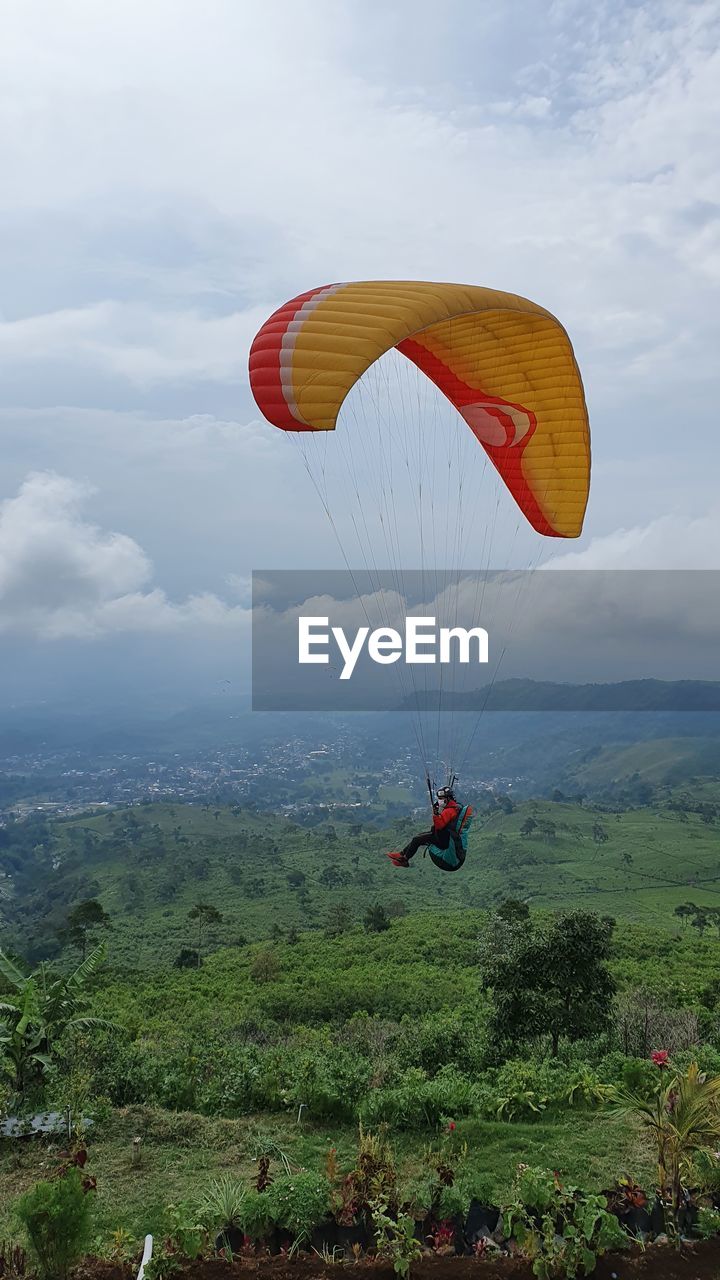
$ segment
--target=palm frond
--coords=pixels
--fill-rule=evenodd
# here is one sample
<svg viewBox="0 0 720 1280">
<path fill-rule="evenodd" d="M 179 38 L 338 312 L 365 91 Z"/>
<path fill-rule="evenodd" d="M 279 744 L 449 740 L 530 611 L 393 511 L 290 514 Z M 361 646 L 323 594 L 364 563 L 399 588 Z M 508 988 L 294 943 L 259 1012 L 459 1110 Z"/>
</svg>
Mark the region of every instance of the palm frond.
<svg viewBox="0 0 720 1280">
<path fill-rule="evenodd" d="M 0 948 L 0 974 L 16 989 L 21 991 L 28 979 L 15 965 L 4 952 Z"/>
<path fill-rule="evenodd" d="M 107 958 L 107 949 L 106 944 L 102 942 L 90 952 L 67 980 L 67 989 L 76 992 L 81 990 L 89 979 L 98 971 Z"/>
<path fill-rule="evenodd" d="M 99 1028 L 119 1031 L 123 1029 L 120 1025 L 109 1020 L 98 1017 L 90 1016 L 84 1016 L 71 1019 L 67 1024 L 68 1027 L 83 1029 L 88 1029 Z"/>
</svg>

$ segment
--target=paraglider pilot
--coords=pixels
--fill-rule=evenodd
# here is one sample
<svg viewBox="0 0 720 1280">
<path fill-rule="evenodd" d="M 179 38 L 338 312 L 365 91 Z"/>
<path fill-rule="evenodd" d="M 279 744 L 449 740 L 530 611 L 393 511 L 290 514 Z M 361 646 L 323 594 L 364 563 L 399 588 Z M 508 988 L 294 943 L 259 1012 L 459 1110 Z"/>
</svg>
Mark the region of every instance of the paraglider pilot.
<svg viewBox="0 0 720 1280">
<path fill-rule="evenodd" d="M 412 858 L 420 847 L 426 847 L 434 864 L 441 870 L 450 871 L 458 870 L 464 863 L 467 850 L 467 834 L 472 818 L 472 809 L 467 805 L 461 806 L 456 799 L 451 786 L 438 789 L 437 798 L 433 803 L 433 823 L 432 830 L 415 835 L 402 850 L 391 852 L 387 855 L 395 867 L 408 867 Z"/>
</svg>

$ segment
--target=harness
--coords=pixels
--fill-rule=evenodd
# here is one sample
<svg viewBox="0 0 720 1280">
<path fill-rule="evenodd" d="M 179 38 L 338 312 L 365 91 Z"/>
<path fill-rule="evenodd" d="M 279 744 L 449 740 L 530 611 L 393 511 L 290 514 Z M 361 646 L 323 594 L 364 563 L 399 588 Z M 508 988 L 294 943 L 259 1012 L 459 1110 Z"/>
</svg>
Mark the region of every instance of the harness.
<svg viewBox="0 0 720 1280">
<path fill-rule="evenodd" d="M 468 832 L 473 818 L 473 810 L 471 806 L 466 805 L 461 808 L 456 820 L 449 826 L 450 836 L 450 841 L 446 849 L 442 849 L 432 844 L 426 847 L 433 864 L 441 870 L 451 872 L 460 869 L 464 863 L 467 853 Z"/>
</svg>

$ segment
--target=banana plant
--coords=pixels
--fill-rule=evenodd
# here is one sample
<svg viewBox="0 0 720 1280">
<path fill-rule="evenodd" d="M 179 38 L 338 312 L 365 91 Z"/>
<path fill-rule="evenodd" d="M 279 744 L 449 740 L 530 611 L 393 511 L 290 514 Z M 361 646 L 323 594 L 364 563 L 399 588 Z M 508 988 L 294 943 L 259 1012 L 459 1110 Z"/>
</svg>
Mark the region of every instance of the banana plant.
<svg viewBox="0 0 720 1280">
<path fill-rule="evenodd" d="M 31 973 L 25 973 L 0 950 L 0 977 L 11 992 L 0 1000 L 0 1074 L 6 1075 L 15 1093 L 22 1094 L 33 1080 L 51 1070 L 54 1063 L 56 1044 L 66 1030 L 112 1026 L 109 1022 L 88 1015 L 90 982 L 106 959 L 106 947 L 101 943 L 69 976 L 60 974 L 44 963 Z"/>
</svg>

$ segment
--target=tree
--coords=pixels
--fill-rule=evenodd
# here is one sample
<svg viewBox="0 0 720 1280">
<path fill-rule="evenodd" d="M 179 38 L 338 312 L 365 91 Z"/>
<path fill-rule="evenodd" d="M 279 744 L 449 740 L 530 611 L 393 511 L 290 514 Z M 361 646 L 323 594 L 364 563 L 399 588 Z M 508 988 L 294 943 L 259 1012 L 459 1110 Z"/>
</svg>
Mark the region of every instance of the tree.
<svg viewBox="0 0 720 1280">
<path fill-rule="evenodd" d="M 88 899 L 74 907 L 68 915 L 65 926 L 57 932 L 60 940 L 78 948 L 84 961 L 86 955 L 88 942 L 98 929 L 108 929 L 111 925 L 111 919 L 97 899 Z"/>
<path fill-rule="evenodd" d="M 510 924 L 517 923 L 523 923 L 530 920 L 530 909 L 527 903 L 515 898 L 508 898 L 503 899 L 496 909 L 496 913 L 501 919 Z"/>
<path fill-rule="evenodd" d="M 695 907 L 693 916 L 691 920 L 691 925 L 698 930 L 701 937 L 710 922 L 709 913 L 705 908 L 699 907 Z"/>
<path fill-rule="evenodd" d="M 252 959 L 250 967 L 250 975 L 255 982 L 263 984 L 275 981 L 279 974 L 280 965 L 276 953 L 272 947 L 267 947 L 257 952 Z"/>
<path fill-rule="evenodd" d="M 561 1039 L 574 1041 L 602 1030 L 609 1025 L 615 986 L 607 964 L 612 934 L 612 923 L 584 910 L 557 916 L 552 922 L 508 929 L 506 948 L 487 947 L 481 957 L 484 985 L 491 990 L 492 1009 L 489 1022 L 489 1036 L 501 1046 L 513 1049 L 529 1040 L 549 1035 L 552 1055 L 557 1056 Z"/>
<path fill-rule="evenodd" d="M 390 928 L 390 921 L 384 908 L 380 903 L 376 903 L 369 906 L 363 918 L 364 926 L 367 932 L 384 932 Z"/>
<path fill-rule="evenodd" d="M 521 825 L 520 830 L 520 835 L 525 838 L 531 835 L 535 830 L 537 826 L 537 822 L 532 816 L 528 816 Z"/>
<path fill-rule="evenodd" d="M 334 888 L 340 886 L 344 883 L 344 877 L 340 868 L 335 864 L 331 864 L 324 868 L 319 877 L 319 881 L 325 888 Z"/>
<path fill-rule="evenodd" d="M 196 903 L 188 913 L 188 919 L 197 923 L 197 950 L 199 958 L 199 963 L 201 963 L 203 936 L 207 927 L 221 923 L 223 918 L 221 913 L 214 905 L 205 903 Z"/>
<path fill-rule="evenodd" d="M 592 830 L 592 836 L 594 843 L 601 845 L 607 842 L 609 838 L 607 831 L 600 822 L 594 822 Z"/>
<path fill-rule="evenodd" d="M 537 827 L 539 837 L 547 844 L 552 844 L 557 838 L 557 828 L 554 822 L 543 820 Z"/>
<path fill-rule="evenodd" d="M 707 908 L 705 913 L 707 921 L 715 927 L 720 937 L 720 908 L 714 907 L 712 908 Z"/>
<path fill-rule="evenodd" d="M 353 924 L 353 914 L 352 909 L 346 901 L 342 901 L 333 905 L 329 910 L 325 930 L 326 935 L 330 937 L 338 936 L 352 928 Z"/>
<path fill-rule="evenodd" d="M 672 914 L 680 920 L 682 928 L 685 928 L 688 920 L 694 915 L 697 909 L 694 904 L 687 903 L 678 905 Z"/>
</svg>

